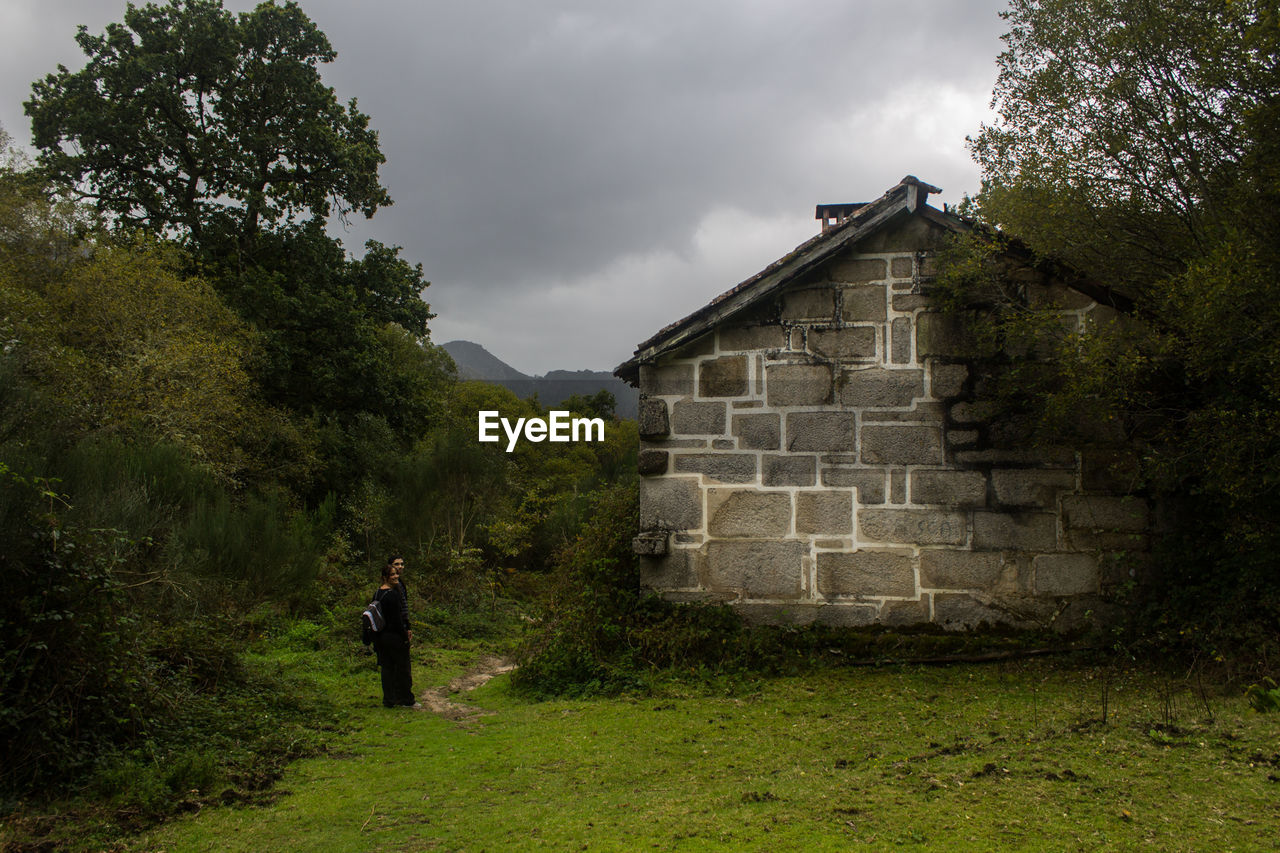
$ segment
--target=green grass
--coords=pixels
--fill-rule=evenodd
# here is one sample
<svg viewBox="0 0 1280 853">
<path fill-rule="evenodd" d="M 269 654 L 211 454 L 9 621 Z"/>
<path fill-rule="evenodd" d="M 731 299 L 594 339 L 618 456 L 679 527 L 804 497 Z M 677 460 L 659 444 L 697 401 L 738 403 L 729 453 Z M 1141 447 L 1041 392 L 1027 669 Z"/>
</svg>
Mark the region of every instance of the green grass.
<svg viewBox="0 0 1280 853">
<path fill-rule="evenodd" d="M 1257 715 L 1242 697 L 1207 696 L 1157 674 L 1132 670 L 1113 675 L 1104 726 L 1099 669 L 1056 661 L 940 668 L 827 669 L 800 677 L 737 680 L 714 689 L 670 684 L 660 696 L 529 703 L 510 693 L 506 676 L 492 681 L 463 700 L 492 712 L 466 728 L 426 713 L 379 708 L 377 672 L 369 659 L 355 656 L 338 669 L 318 670 L 350 724 L 326 756 L 298 761 L 287 770 L 270 805 L 207 808 L 133 840 L 135 850 L 331 850 L 716 849 L 803 850 L 851 848 L 1086 850 L 1102 849 L 1223 850 L 1275 849 L 1280 833 L 1280 715 Z M 418 653 L 414 682 L 419 688 L 448 681 L 483 649 L 461 644 Z M 315 666 L 301 655 L 294 666 Z"/>
</svg>

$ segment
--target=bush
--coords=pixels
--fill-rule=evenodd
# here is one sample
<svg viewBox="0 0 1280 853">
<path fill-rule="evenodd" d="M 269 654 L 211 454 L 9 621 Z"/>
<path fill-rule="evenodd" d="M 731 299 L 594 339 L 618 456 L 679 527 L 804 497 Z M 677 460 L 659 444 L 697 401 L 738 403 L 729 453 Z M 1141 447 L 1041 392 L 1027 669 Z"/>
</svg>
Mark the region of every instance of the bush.
<svg viewBox="0 0 1280 853">
<path fill-rule="evenodd" d="M 640 590 L 637 560 L 631 549 L 638 515 L 638 492 L 634 483 L 607 487 L 594 494 L 588 520 L 577 539 L 557 554 L 555 586 L 543 622 L 523 644 L 513 684 L 524 693 L 542 696 L 617 691 L 642 687 L 655 671 L 670 668 L 721 671 L 738 667 L 742 659 L 744 628 L 739 616 L 728 607 L 676 605 Z"/>
</svg>

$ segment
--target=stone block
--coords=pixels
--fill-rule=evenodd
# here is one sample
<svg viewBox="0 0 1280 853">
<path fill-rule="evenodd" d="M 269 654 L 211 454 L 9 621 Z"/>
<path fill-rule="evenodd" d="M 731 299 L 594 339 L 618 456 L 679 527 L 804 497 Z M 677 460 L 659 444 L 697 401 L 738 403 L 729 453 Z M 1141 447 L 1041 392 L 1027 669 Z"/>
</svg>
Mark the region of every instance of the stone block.
<svg viewBox="0 0 1280 853">
<path fill-rule="evenodd" d="M 817 555 L 817 588 L 819 595 L 826 597 L 845 596 L 876 597 L 881 596 L 915 597 L 916 590 L 910 552 L 899 550 L 861 550 L 847 553 L 824 552 Z"/>
<path fill-rule="evenodd" d="M 711 480 L 728 483 L 742 483 L 754 481 L 756 474 L 756 456 L 752 454 L 730 453 L 691 453 L 687 454 L 673 454 L 675 473 L 699 473 Z"/>
<path fill-rule="evenodd" d="M 904 469 L 898 468 L 890 470 L 890 503 L 898 505 L 906 503 L 906 473 Z"/>
<path fill-rule="evenodd" d="M 883 504 L 885 500 L 885 471 L 881 469 L 851 468 L 838 467 L 823 469 L 822 480 L 824 486 L 856 489 L 857 499 L 861 505 L 870 505 Z"/>
<path fill-rule="evenodd" d="M 709 445 L 707 439 L 690 438 L 676 439 L 665 439 L 649 440 L 642 438 L 641 443 L 642 448 L 669 450 L 671 449 L 692 448 L 705 448 Z"/>
<path fill-rule="evenodd" d="M 903 627 L 931 622 L 930 603 L 930 598 L 929 594 L 923 594 L 919 600 L 895 601 L 885 601 L 881 606 L 879 616 L 879 622 L 890 627 Z"/>
<path fill-rule="evenodd" d="M 795 540 L 713 540 L 707 544 L 707 583 L 713 590 L 736 590 L 745 598 L 771 598 L 794 599 L 800 597 L 803 560 L 805 544 Z"/>
<path fill-rule="evenodd" d="M 655 438 L 669 435 L 670 429 L 667 404 L 665 400 L 642 396 L 639 401 L 638 412 L 638 431 L 641 438 Z"/>
<path fill-rule="evenodd" d="M 857 514 L 859 538 L 866 541 L 923 545 L 963 544 L 966 534 L 966 515 L 958 512 L 916 509 L 860 509 Z"/>
<path fill-rule="evenodd" d="M 1033 559 L 1034 575 L 1034 590 L 1037 595 L 1066 596 L 1096 593 L 1099 588 L 1100 575 L 1097 557 L 1090 554 L 1042 554 Z"/>
<path fill-rule="evenodd" d="M 1073 465 L 1075 456 L 1072 450 L 1064 448 L 1040 448 L 1034 449 L 992 448 L 981 450 L 974 450 L 958 452 L 955 457 L 957 462 L 964 465 L 990 463 L 1000 465 L 1034 465 L 1038 464 L 1065 467 Z"/>
<path fill-rule="evenodd" d="M 918 401 L 908 410 L 876 409 L 865 409 L 860 414 L 863 424 L 878 423 L 908 423 L 918 425 L 930 425 L 939 427 L 943 425 L 946 412 L 943 404 L 932 402 Z"/>
<path fill-rule="evenodd" d="M 895 364 L 906 364 L 911 362 L 912 331 L 912 321 L 908 318 L 899 317 L 893 320 L 891 326 L 892 330 L 891 361 Z"/>
<path fill-rule="evenodd" d="M 737 598 L 736 594 L 731 592 L 700 589 L 692 590 L 661 590 L 661 599 L 677 604 L 720 605 L 729 604 Z"/>
<path fill-rule="evenodd" d="M 855 408 L 886 407 L 909 407 L 915 398 L 923 396 L 923 371 L 916 369 L 900 369 L 866 368 L 857 370 L 845 371 L 842 375 L 840 399 L 843 406 Z"/>
<path fill-rule="evenodd" d="M 823 605 L 815 605 L 810 608 L 815 611 L 814 620 L 817 624 L 841 628 L 851 628 L 866 627 L 875 623 L 877 616 L 877 609 L 874 604 L 861 604 L 842 602 L 830 602 Z"/>
<path fill-rule="evenodd" d="M 748 625 L 802 626 L 812 624 L 816 618 L 819 608 L 812 604 L 791 603 L 780 603 L 741 602 L 733 605 L 734 610 Z"/>
<path fill-rule="evenodd" d="M 1094 496 L 1084 495 L 1065 495 L 1062 500 L 1064 523 L 1068 528 L 1128 533 L 1140 533 L 1146 531 L 1149 525 L 1149 511 L 1146 502 L 1136 497 Z"/>
<path fill-rule="evenodd" d="M 970 347 L 969 337 L 963 320 L 957 316 L 935 312 L 923 312 L 917 316 L 917 354 L 919 358 L 943 356 L 964 356 Z"/>
<path fill-rule="evenodd" d="M 685 399 L 674 403 L 671 414 L 671 433 L 679 435 L 723 435 L 726 431 L 726 406 L 724 402 L 697 402 Z"/>
<path fill-rule="evenodd" d="M 1149 539 L 1145 534 L 1135 533 L 1091 530 L 1085 529 L 1069 529 L 1064 532 L 1064 548 L 1071 550 L 1145 552 L 1151 547 Z"/>
<path fill-rule="evenodd" d="M 666 530 L 681 530 L 696 529 L 702 526 L 702 499 L 697 478 L 668 478 L 645 478 L 640 481 L 640 517 L 639 530 L 644 531 L 661 529 Z"/>
<path fill-rule="evenodd" d="M 845 322 L 883 322 L 887 315 L 887 288 L 882 285 L 870 285 L 844 288 L 841 293 L 841 316 Z"/>
<path fill-rule="evenodd" d="M 701 362 L 698 373 L 698 392 L 700 397 L 727 397 L 744 396 L 748 393 L 747 360 L 746 356 L 739 355 L 718 358 Z"/>
<path fill-rule="evenodd" d="M 666 450 L 648 449 L 643 449 L 639 452 L 637 466 L 640 476 L 654 476 L 663 474 L 667 472 L 669 463 L 669 455 Z"/>
<path fill-rule="evenodd" d="M 787 348 L 787 333 L 783 326 L 773 325 L 730 326 L 719 331 L 719 344 L 722 352 L 771 350 L 782 350 Z"/>
<path fill-rule="evenodd" d="M 924 293 L 912 292 L 894 293 L 892 297 L 892 309 L 897 312 L 913 312 L 919 309 L 926 308 L 931 304 L 928 296 Z"/>
<path fill-rule="evenodd" d="M 891 274 L 893 278 L 902 279 L 908 279 L 913 277 L 913 258 L 910 256 L 900 256 L 892 259 L 891 264 Z"/>
<path fill-rule="evenodd" d="M 832 452 L 851 451 L 855 449 L 855 416 L 848 412 L 792 412 L 787 414 L 786 425 L 786 450 L 793 452 Z"/>
<path fill-rule="evenodd" d="M 952 470 L 914 470 L 911 474 L 911 502 L 917 504 L 939 504 L 960 508 L 983 507 L 986 503 L 986 478 L 981 472 Z"/>
<path fill-rule="evenodd" d="M 781 317 L 784 321 L 799 320 L 810 320 L 832 322 L 835 318 L 835 292 L 830 286 L 815 289 L 793 290 L 783 294 Z"/>
<path fill-rule="evenodd" d="M 969 374 L 969 369 L 966 365 L 933 363 L 930 370 L 930 392 L 932 397 L 936 399 L 944 399 L 956 397 L 962 394 L 964 390 L 964 386 Z"/>
<path fill-rule="evenodd" d="M 997 410 L 995 404 L 989 401 L 963 401 L 956 403 L 950 407 L 949 411 L 952 422 L 962 424 L 983 424 L 993 418 Z"/>
<path fill-rule="evenodd" d="M 666 357 L 673 359 L 684 359 L 710 355 L 715 352 L 715 336 L 713 332 L 708 332 L 691 341 L 685 343 L 670 352 Z"/>
<path fill-rule="evenodd" d="M 827 491 L 809 492 L 803 491 L 796 494 L 795 526 L 797 535 L 823 535 L 828 536 L 853 533 L 853 491 Z"/>
<path fill-rule="evenodd" d="M 889 228 L 882 228 L 869 235 L 857 244 L 854 250 L 859 253 L 874 254 L 885 254 L 895 252 L 914 252 L 934 247 L 942 243 L 951 232 L 941 226 L 933 224 L 919 216 L 912 216 Z"/>
<path fill-rule="evenodd" d="M 766 367 L 766 394 L 769 405 L 778 407 L 822 405 L 831 402 L 833 398 L 832 370 L 829 364 L 776 364 Z"/>
<path fill-rule="evenodd" d="M 708 533 L 714 537 L 743 538 L 784 537 L 790 532 L 792 516 L 791 494 L 784 492 L 761 492 L 749 489 L 723 489 L 711 488 L 707 493 Z"/>
<path fill-rule="evenodd" d="M 973 516 L 974 529 L 973 548 L 979 550 L 1051 551 L 1057 548 L 1057 516 L 1051 513 L 1021 512 L 1010 513 L 992 512 L 975 512 Z"/>
<path fill-rule="evenodd" d="M 659 590 L 679 589 L 697 587 L 699 583 L 697 568 L 697 563 L 702 557 L 695 549 L 673 549 L 664 556 L 642 556 L 639 560 L 640 583 L 642 587 Z"/>
<path fill-rule="evenodd" d="M 967 630 L 975 628 L 984 623 L 992 625 L 1011 624 L 1021 624 L 1017 618 L 985 601 L 963 593 L 947 594 L 939 593 L 933 597 L 934 622 L 948 630 Z"/>
<path fill-rule="evenodd" d="M 693 392 L 693 364 L 640 365 L 640 394 L 652 396 L 666 396 L 670 395 L 691 396 Z"/>
<path fill-rule="evenodd" d="M 920 566 L 921 586 L 925 588 L 954 590 L 973 589 L 991 592 L 1002 586 L 1016 586 L 1016 582 L 1002 584 L 1006 569 L 1006 561 L 1000 553 L 950 550 L 924 550 L 920 556 Z M 1017 571 L 1011 564 L 1008 569 Z"/>
<path fill-rule="evenodd" d="M 816 329 L 810 330 L 808 334 L 808 349 L 816 355 L 833 360 L 872 359 L 876 357 L 876 339 L 875 328 L 871 326 L 857 326 L 830 330 Z"/>
<path fill-rule="evenodd" d="M 976 430 L 963 430 L 951 429 L 946 431 L 946 441 L 949 448 L 972 448 L 976 446 L 980 438 L 980 433 Z"/>
<path fill-rule="evenodd" d="M 856 284 L 865 282 L 880 281 L 886 278 L 887 266 L 885 260 L 877 258 L 846 258 L 834 262 L 828 269 L 828 276 L 832 281 L 837 282 Z"/>
<path fill-rule="evenodd" d="M 775 413 L 735 414 L 732 420 L 732 433 L 739 438 L 739 445 L 742 449 L 775 450 L 780 449 L 781 433 L 780 415 Z"/>
<path fill-rule="evenodd" d="M 1026 506 L 1044 508 L 1056 508 L 1058 496 L 1061 492 L 1073 490 L 1075 483 L 1074 471 L 1034 469 L 992 469 L 991 477 L 996 503 L 1012 506 Z"/>
<path fill-rule="evenodd" d="M 861 461 L 866 464 L 919 465 L 940 465 L 943 461 L 942 430 L 935 427 L 900 424 L 896 425 L 867 425 L 863 427 L 860 447 Z"/>
<path fill-rule="evenodd" d="M 738 448 L 734 439 L 725 439 L 720 438 L 712 440 L 711 445 L 712 448 L 718 450 L 733 450 Z"/>
<path fill-rule="evenodd" d="M 782 455 L 764 454 L 761 463 L 763 485 L 771 487 L 812 487 L 816 480 L 816 460 L 814 456 L 806 455 Z"/>
<path fill-rule="evenodd" d="M 665 555 L 668 551 L 669 541 L 671 534 L 665 531 L 645 531 L 633 538 L 632 549 L 635 554 L 641 556 L 659 557 Z"/>
</svg>

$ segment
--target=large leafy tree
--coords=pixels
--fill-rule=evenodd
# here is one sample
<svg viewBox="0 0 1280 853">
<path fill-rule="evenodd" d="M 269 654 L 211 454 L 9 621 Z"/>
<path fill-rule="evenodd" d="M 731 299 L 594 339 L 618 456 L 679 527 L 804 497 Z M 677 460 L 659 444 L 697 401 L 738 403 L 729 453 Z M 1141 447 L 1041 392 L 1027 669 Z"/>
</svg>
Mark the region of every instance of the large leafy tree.
<svg viewBox="0 0 1280 853">
<path fill-rule="evenodd" d="M 175 234 L 203 246 L 230 240 L 247 251 L 263 229 L 300 216 L 324 217 L 358 211 L 368 216 L 391 201 L 376 172 L 384 159 L 368 119 L 352 101 L 344 106 L 321 80 L 318 68 L 336 57 L 328 39 L 294 2 L 264 4 L 235 17 L 217 0 L 172 0 L 166 5 L 127 6 L 123 23 L 112 24 L 99 36 L 81 27 L 76 38 L 89 62 L 75 72 L 64 67 L 33 85 L 33 97 L 26 103 L 42 165 L 57 178 L 72 185 L 122 225 Z"/>
<path fill-rule="evenodd" d="M 391 202 L 376 173 L 384 159 L 375 133 L 353 100 L 344 106 L 321 80 L 319 68 L 336 56 L 327 38 L 294 2 L 264 2 L 251 11 L 234 16 L 217 0 L 171 0 L 165 5 L 128 6 L 123 21 L 94 36 L 81 27 L 77 39 L 89 61 L 77 72 L 64 68 L 36 83 L 28 103 L 41 167 L 53 181 L 89 200 L 120 230 L 143 229 L 178 240 L 189 249 L 190 264 L 259 335 L 263 356 L 255 362 L 256 379 L 270 402 L 290 408 L 313 428 L 323 429 L 335 463 L 317 487 L 319 494 L 350 485 L 342 461 L 363 458 L 356 448 L 363 425 L 380 421 L 405 448 L 425 430 L 447 373 L 444 362 L 427 347 L 429 308 L 420 295 L 427 285 L 420 268 L 400 258 L 398 249 L 370 241 L 362 258 L 353 258 L 324 230 L 330 218 L 358 212 L 368 216 Z"/>
<path fill-rule="evenodd" d="M 1017 236 L 1039 252 L 1053 254 L 1085 270 L 1133 285 L 1156 282 L 1179 272 L 1222 238 L 1222 228 L 1245 224 L 1247 197 L 1277 193 L 1274 135 L 1280 73 L 1277 67 L 1278 13 L 1274 3 L 1257 0 L 1013 0 L 1004 16 L 1010 25 L 992 102 L 1001 117 L 970 141 L 985 176 L 979 203 L 985 218 L 1016 229 Z M 1256 234 L 1269 217 L 1261 217 L 1247 229 Z"/>
<path fill-rule="evenodd" d="M 1004 388 L 1052 436 L 1085 423 L 1117 425 L 1142 453 L 1138 481 L 1159 498 L 1169 521 L 1166 603 L 1187 591 L 1185 619 L 1207 595 L 1230 600 L 1219 614 L 1255 614 L 1274 633 L 1280 600 L 1276 597 L 1280 463 L 1280 215 L 1280 10 L 1268 0 L 1012 0 L 993 104 L 1000 118 L 969 141 L 984 178 L 969 212 L 1019 239 L 1033 260 L 1110 287 L 1121 295 L 1113 303 L 1129 315 L 1062 338 L 1051 360 L 1006 367 Z M 991 230 L 981 229 L 947 277 L 959 292 L 994 304 L 998 341 L 1044 323 L 1026 289 L 991 287 Z"/>
</svg>

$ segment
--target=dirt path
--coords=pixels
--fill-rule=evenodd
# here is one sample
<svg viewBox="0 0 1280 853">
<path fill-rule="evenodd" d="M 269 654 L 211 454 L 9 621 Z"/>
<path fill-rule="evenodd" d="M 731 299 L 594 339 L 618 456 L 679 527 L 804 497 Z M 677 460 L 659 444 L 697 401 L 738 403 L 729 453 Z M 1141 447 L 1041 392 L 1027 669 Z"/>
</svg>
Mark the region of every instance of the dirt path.
<svg viewBox="0 0 1280 853">
<path fill-rule="evenodd" d="M 425 709 L 465 726 L 482 716 L 487 716 L 493 713 L 455 701 L 451 697 L 474 690 L 495 677 L 515 669 L 515 664 L 508 660 L 497 656 L 486 656 L 462 675 L 453 679 L 446 686 L 428 689 L 421 694 L 420 700 Z"/>
</svg>

